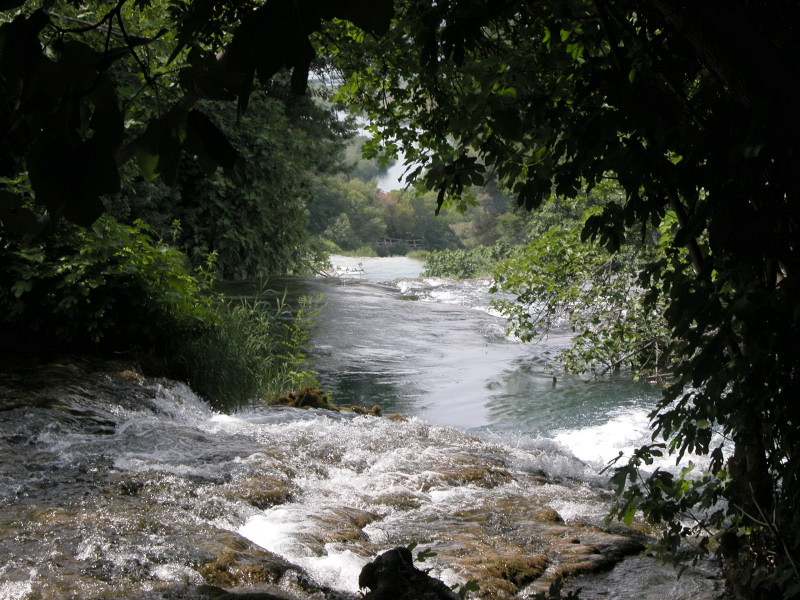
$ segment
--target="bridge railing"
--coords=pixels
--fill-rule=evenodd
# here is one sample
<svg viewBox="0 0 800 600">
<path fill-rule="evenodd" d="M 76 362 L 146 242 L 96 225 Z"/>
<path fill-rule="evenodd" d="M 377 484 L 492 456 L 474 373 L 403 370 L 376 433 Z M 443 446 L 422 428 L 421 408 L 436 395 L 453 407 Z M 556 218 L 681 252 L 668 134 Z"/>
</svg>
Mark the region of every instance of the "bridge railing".
<svg viewBox="0 0 800 600">
<path fill-rule="evenodd" d="M 369 245 L 373 247 L 400 246 L 404 246 L 410 248 L 422 248 L 425 240 L 419 239 L 412 239 L 390 238 L 383 238 L 382 240 L 369 242 Z"/>
</svg>

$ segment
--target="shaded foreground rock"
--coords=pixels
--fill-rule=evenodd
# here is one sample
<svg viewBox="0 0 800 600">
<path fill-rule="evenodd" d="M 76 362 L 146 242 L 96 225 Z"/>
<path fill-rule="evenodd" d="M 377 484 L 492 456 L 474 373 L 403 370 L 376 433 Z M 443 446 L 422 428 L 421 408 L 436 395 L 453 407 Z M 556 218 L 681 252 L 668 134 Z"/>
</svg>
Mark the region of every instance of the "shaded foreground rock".
<svg viewBox="0 0 800 600">
<path fill-rule="evenodd" d="M 411 553 L 406 547 L 399 547 L 379 555 L 373 562 L 364 566 L 359 577 L 359 586 L 371 590 L 364 596 L 364 600 L 456 600 L 460 598 L 442 582 L 430 576 L 413 565 L 413 558 Z"/>
</svg>

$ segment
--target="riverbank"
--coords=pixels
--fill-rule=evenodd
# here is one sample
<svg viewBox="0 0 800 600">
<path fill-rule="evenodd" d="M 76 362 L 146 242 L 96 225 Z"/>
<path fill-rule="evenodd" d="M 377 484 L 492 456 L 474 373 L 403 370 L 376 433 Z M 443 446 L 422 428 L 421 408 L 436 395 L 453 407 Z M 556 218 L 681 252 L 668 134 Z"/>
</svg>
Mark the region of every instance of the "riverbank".
<svg viewBox="0 0 800 600">
<path fill-rule="evenodd" d="M 1 499 L 0 548 L 8 560 L 0 569 L 0 596 L 11 600 L 77 598 L 201 598 L 207 584 L 232 591 L 270 593 L 272 598 L 355 598 L 360 568 L 383 550 L 416 541 L 438 553 L 428 566 L 449 585 L 475 579 L 482 583 L 478 598 L 517 598 L 546 587 L 555 577 L 603 571 L 643 546 L 642 532 L 602 529 L 608 491 L 547 477 L 539 466 L 542 454 L 489 443 L 453 429 L 433 426 L 414 418 L 404 422 L 311 409 L 257 406 L 229 415 L 214 413 L 182 383 L 144 377 L 131 364 L 69 358 L 35 367 L 6 371 L 0 384 Z"/>
</svg>

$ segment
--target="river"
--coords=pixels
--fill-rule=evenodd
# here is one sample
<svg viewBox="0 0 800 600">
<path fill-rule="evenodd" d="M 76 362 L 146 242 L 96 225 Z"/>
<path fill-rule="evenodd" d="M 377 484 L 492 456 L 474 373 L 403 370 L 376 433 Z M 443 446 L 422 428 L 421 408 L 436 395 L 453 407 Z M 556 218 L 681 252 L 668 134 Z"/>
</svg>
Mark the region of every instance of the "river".
<svg viewBox="0 0 800 600">
<path fill-rule="evenodd" d="M 594 381 L 564 376 L 556 365 L 557 354 L 569 344 L 569 334 L 555 330 L 539 343 L 522 344 L 507 337 L 505 319 L 490 307 L 489 279 L 458 281 L 440 278 L 418 278 L 423 263 L 402 257 L 358 259 L 336 256 L 332 259 L 346 278 L 309 280 L 302 287 L 308 295 L 321 295 L 325 300 L 311 352 L 322 385 L 340 404 L 381 405 L 388 411 L 416 416 L 430 423 L 452 426 L 484 435 L 518 436 L 555 442 L 597 471 L 621 450 L 627 451 L 649 440 L 648 416 L 660 394 L 658 389 L 646 383 L 634 383 L 624 376 Z"/>
<path fill-rule="evenodd" d="M 276 287 L 323 297 L 322 313 L 310 347 L 321 385 L 338 405 L 382 406 L 383 414 L 400 413 L 404 420 L 255 405 L 228 416 L 215 413 L 182 383 L 144 377 L 126 363 L 69 358 L 40 365 L 8 367 L 0 383 L 0 596 L 10 600 L 73 598 L 204 598 L 203 583 L 241 591 L 267 591 L 277 598 L 357 598 L 360 567 L 383 550 L 415 542 L 438 553 L 424 564 L 450 586 L 477 578 L 483 599 L 526 598 L 562 575 L 587 598 L 707 600 L 719 594 L 716 569 L 708 565 L 690 570 L 679 580 L 671 569 L 639 555 L 646 534 L 603 522 L 612 495 L 599 471 L 607 459 L 647 438 L 647 414 L 659 393 L 650 387 L 621 380 L 590 383 L 561 375 L 554 362 L 569 337 L 559 331 L 535 346 L 507 339 L 503 320 L 490 309 L 487 282 L 418 278 L 419 264 L 408 259 L 341 259 L 339 264 L 350 276 L 272 282 Z"/>
</svg>

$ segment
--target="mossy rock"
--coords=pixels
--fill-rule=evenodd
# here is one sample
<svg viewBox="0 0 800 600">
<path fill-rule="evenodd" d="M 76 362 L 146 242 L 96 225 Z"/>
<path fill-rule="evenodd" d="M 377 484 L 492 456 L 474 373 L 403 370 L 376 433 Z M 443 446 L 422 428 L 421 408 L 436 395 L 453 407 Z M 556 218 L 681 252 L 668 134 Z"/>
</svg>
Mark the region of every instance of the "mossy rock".
<svg viewBox="0 0 800 600">
<path fill-rule="evenodd" d="M 532 518 L 537 521 L 545 523 L 564 523 L 563 519 L 555 510 L 550 507 L 543 507 L 533 513 Z"/>
<path fill-rule="evenodd" d="M 339 412 L 348 412 L 360 415 L 379 416 L 383 416 L 381 406 L 376 403 L 371 409 L 364 407 L 355 405 L 351 407 L 339 407 L 333 404 L 324 391 L 310 387 L 312 386 L 305 386 L 298 392 L 293 391 L 282 397 L 276 399 L 270 404 L 308 409 L 312 408 L 328 410 Z M 405 420 L 399 415 L 392 415 L 388 418 L 392 420 Z"/>
<path fill-rule="evenodd" d="M 282 397 L 278 398 L 272 402 L 272 404 L 300 408 L 316 408 L 330 410 L 339 412 L 339 408 L 333 404 L 322 390 L 312 388 L 311 386 L 305 386 L 298 392 L 293 391 Z"/>
<path fill-rule="evenodd" d="M 235 534 L 228 532 L 219 532 L 214 544 L 216 547 L 209 557 L 198 566 L 197 570 L 206 582 L 211 585 L 232 587 L 237 586 L 250 586 L 256 584 L 275 584 L 289 571 L 297 571 L 298 567 L 267 551 L 257 548 L 254 544 Z"/>
<path fill-rule="evenodd" d="M 520 554 L 509 554 L 490 557 L 490 561 L 483 564 L 488 576 L 505 580 L 512 583 L 516 588 L 521 588 L 538 578 L 544 573 L 548 563 L 547 555 L 543 554 L 528 555 Z"/>
</svg>

